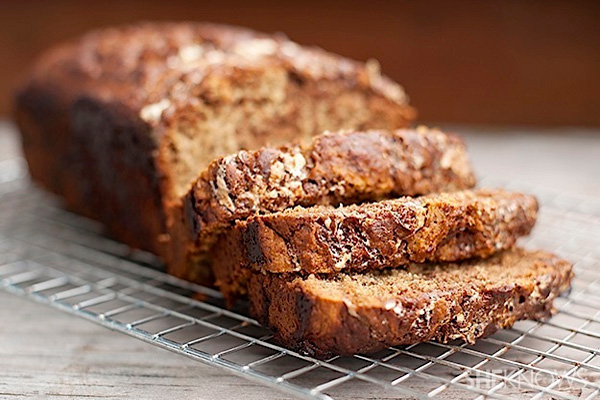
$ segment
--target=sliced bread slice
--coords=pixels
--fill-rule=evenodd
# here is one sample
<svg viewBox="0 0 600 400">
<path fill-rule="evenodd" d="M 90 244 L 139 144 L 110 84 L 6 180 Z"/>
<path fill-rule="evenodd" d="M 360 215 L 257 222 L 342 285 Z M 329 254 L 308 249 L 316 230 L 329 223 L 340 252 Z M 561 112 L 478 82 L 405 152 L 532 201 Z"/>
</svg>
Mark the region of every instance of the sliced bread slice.
<svg viewBox="0 0 600 400">
<path fill-rule="evenodd" d="M 512 326 L 515 321 L 523 319 L 542 319 L 551 316 L 553 300 L 571 284 L 572 268 L 570 263 L 548 252 L 514 249 L 499 253 L 488 259 L 467 261 L 460 264 L 412 264 L 406 269 L 390 269 L 351 274 L 341 273 L 332 277 L 309 276 L 305 277 L 253 272 L 249 281 L 249 296 L 252 314 L 261 322 L 273 329 L 276 339 L 284 345 L 308 354 L 321 357 L 333 354 L 345 355 L 374 352 L 390 346 L 405 345 L 432 340 L 445 343 L 457 339 L 471 343 L 500 329 Z"/>
<path fill-rule="evenodd" d="M 481 189 L 449 193 L 436 194 L 415 198 L 407 197 L 385 201 L 340 207 L 327 207 L 295 208 L 279 213 L 253 217 L 237 223 L 233 229 L 223 235 L 213 250 L 213 272 L 220 287 L 228 298 L 245 294 L 245 286 L 250 270 L 270 273 L 333 274 L 343 271 L 360 271 L 404 266 L 412 262 L 452 262 L 474 257 L 487 257 L 500 250 L 512 247 L 518 237 L 528 234 L 535 224 L 538 206 L 535 197 L 498 189 Z"/>
<path fill-rule="evenodd" d="M 218 234 L 237 220 L 243 220 L 253 215 L 277 212 L 296 206 L 336 205 L 378 200 L 406 195 L 413 196 L 439 192 L 469 189 L 475 185 L 475 179 L 462 139 L 437 130 L 421 127 L 416 130 L 345 132 L 326 133 L 316 137 L 307 145 L 291 145 L 280 147 L 266 147 L 253 151 L 244 151 L 214 160 L 194 184 L 186 196 L 187 222 L 196 237 L 196 244 L 201 251 L 209 248 Z"/>
</svg>

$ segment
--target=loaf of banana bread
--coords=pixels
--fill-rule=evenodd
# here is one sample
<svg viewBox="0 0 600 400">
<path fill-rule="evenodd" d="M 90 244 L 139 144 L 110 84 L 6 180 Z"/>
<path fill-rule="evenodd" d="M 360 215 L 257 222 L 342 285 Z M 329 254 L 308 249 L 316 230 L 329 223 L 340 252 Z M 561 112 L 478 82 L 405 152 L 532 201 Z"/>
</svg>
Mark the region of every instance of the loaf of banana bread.
<svg viewBox="0 0 600 400">
<path fill-rule="evenodd" d="M 171 274 L 206 283 L 209 263 L 228 302 L 248 293 L 252 314 L 275 331 L 276 338 L 285 345 L 316 356 L 375 351 L 391 345 L 410 344 L 432 339 L 444 342 L 460 338 L 470 342 L 524 318 L 544 318 L 551 314 L 553 299 L 570 284 L 571 264 L 550 254 L 511 249 L 518 237 L 529 233 L 537 217 L 537 203 L 534 197 L 500 190 L 460 191 L 474 186 L 474 178 L 461 140 L 433 129 L 405 130 L 416 117 L 401 87 L 381 75 L 377 62 L 362 63 L 294 43 L 281 35 L 267 35 L 240 28 L 203 23 L 146 23 L 98 30 L 54 48 L 42 56 L 16 97 L 16 119 L 22 133 L 24 150 L 33 180 L 63 197 L 68 208 L 103 222 L 111 236 L 130 245 L 154 252 L 166 259 Z M 402 195 L 428 195 L 422 197 L 387 200 Z"/>
<path fill-rule="evenodd" d="M 265 214 L 281 211 L 295 206 L 332 205 L 357 203 L 407 195 L 411 196 L 472 188 L 475 184 L 475 178 L 462 140 L 458 137 L 422 127 L 416 130 L 345 132 L 327 133 L 317 136 L 307 145 L 292 144 L 278 148 L 266 147 L 252 151 L 244 151 L 214 160 L 193 185 L 185 200 L 188 224 L 194 233 L 198 250 L 208 250 L 217 235 L 235 222 L 256 214 Z"/>
<path fill-rule="evenodd" d="M 183 197 L 191 183 L 214 158 L 244 149 L 254 149 L 269 143 L 276 145 L 305 140 L 325 130 L 354 129 L 392 129 L 406 127 L 415 117 L 402 88 L 381 75 L 376 62 L 360 63 L 331 54 L 317 48 L 302 47 L 281 35 L 267 35 L 240 28 L 202 23 L 143 23 L 98 30 L 54 48 L 43 54 L 16 97 L 16 119 L 22 134 L 24 150 L 33 180 L 64 198 L 68 208 L 103 222 L 114 237 L 130 245 L 163 255 L 170 245 L 169 229 Z"/>
<path fill-rule="evenodd" d="M 304 353 L 321 357 L 336 354 L 347 355 L 378 351 L 388 346 L 405 345 L 431 340 L 443 342 L 461 339 L 471 343 L 500 329 L 512 326 L 515 321 L 522 319 L 542 319 L 551 316 L 553 300 L 569 286 L 572 275 L 572 267 L 570 263 L 546 252 L 515 249 L 502 252 L 485 260 L 466 261 L 460 264 L 412 264 L 406 269 L 389 269 L 358 273 L 340 273 L 332 277 L 309 276 L 305 277 L 253 272 L 249 284 L 249 296 L 252 314 L 260 321 L 273 329 L 276 339 L 284 345 Z"/>
<path fill-rule="evenodd" d="M 474 257 L 487 257 L 499 251 L 513 246 L 517 238 L 528 234 L 535 224 L 538 206 L 535 197 L 498 189 L 480 189 L 430 195 L 413 198 L 409 197 L 341 207 L 319 206 L 308 208 L 299 207 L 282 212 L 250 217 L 245 221 L 238 221 L 233 228 L 221 237 L 212 252 L 213 270 L 218 285 L 229 300 L 246 293 L 245 286 L 252 270 L 264 273 L 333 274 L 343 271 L 360 271 L 404 266 L 410 263 L 458 261 Z"/>
</svg>

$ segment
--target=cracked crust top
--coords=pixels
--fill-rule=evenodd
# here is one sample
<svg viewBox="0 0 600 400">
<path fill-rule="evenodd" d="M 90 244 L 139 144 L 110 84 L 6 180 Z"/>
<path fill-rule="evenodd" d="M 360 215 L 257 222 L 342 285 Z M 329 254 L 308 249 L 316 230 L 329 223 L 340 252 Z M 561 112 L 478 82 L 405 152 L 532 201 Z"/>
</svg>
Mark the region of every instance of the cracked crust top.
<svg viewBox="0 0 600 400">
<path fill-rule="evenodd" d="M 115 100 L 139 112 L 140 118 L 150 124 L 158 124 L 177 109 L 200 97 L 217 103 L 221 97 L 234 96 L 234 91 L 212 91 L 213 80 L 206 78 L 233 73 L 240 69 L 262 69 L 280 65 L 300 79 L 329 80 L 340 80 L 379 94 L 396 104 L 407 104 L 408 99 L 401 87 L 381 74 L 376 61 L 362 63 L 329 53 L 319 48 L 301 46 L 289 40 L 283 34 L 269 35 L 238 27 L 206 23 L 180 22 L 147 22 L 95 30 L 76 40 L 65 43 L 45 53 L 32 72 L 28 86 L 56 86 L 56 90 L 67 96 L 89 94 L 106 101 Z M 414 114 L 414 110 L 406 108 L 409 115 Z"/>
</svg>

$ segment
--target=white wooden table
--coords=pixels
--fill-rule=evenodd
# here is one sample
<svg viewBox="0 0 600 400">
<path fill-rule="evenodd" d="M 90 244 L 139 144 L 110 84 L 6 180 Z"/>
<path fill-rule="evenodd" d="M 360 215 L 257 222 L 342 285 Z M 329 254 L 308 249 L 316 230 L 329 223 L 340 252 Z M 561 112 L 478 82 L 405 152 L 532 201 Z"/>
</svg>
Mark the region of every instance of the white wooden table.
<svg viewBox="0 0 600 400">
<path fill-rule="evenodd" d="M 287 397 L 278 392 L 190 360 L 50 308 L 0 291 L 0 398 L 38 397 L 55 399 L 76 398 L 212 399 L 216 398 L 281 399 Z M 531 130 L 516 128 L 494 130 L 479 128 L 450 127 L 456 132 L 463 133 L 469 145 L 473 161 L 479 174 L 498 176 L 509 180 L 517 179 L 543 185 L 562 191 L 570 191 L 600 197 L 600 130 L 595 131 L 571 129 Z M 0 161 L 20 152 L 13 125 L 0 122 Z"/>
</svg>

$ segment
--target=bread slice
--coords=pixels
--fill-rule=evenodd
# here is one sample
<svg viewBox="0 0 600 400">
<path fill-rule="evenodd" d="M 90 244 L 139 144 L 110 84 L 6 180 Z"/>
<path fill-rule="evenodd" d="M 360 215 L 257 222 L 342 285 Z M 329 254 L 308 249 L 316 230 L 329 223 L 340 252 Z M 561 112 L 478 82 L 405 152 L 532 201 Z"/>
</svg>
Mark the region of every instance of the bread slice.
<svg viewBox="0 0 600 400">
<path fill-rule="evenodd" d="M 358 273 L 340 273 L 332 277 L 309 276 L 305 277 L 271 274 L 253 273 L 249 281 L 249 296 L 252 315 L 274 331 L 276 339 L 284 345 L 307 354 L 321 357 L 334 354 L 345 355 L 374 352 L 390 346 L 405 345 L 432 340 L 445 343 L 457 339 L 471 343 L 500 329 L 512 326 L 515 321 L 523 319 L 542 319 L 551 316 L 553 299 L 568 288 L 572 277 L 572 267 L 570 263 L 548 252 L 514 249 L 505 251 L 485 260 L 466 261 L 459 264 L 412 264 L 406 269 L 390 269 Z"/>
<path fill-rule="evenodd" d="M 438 192 L 453 191 L 471 188 L 475 185 L 475 177 L 469 162 L 463 141 L 458 137 L 422 127 L 416 130 L 345 132 L 327 133 L 317 136 L 307 145 L 289 145 L 281 147 L 266 147 L 253 151 L 244 151 L 215 160 L 194 184 L 186 198 L 188 224 L 195 234 L 197 248 L 201 251 L 209 250 L 217 235 L 237 220 L 243 220 L 253 215 L 277 212 L 299 205 L 303 206 L 348 204 L 408 195 L 412 196 Z"/>
<path fill-rule="evenodd" d="M 48 50 L 36 63 L 16 99 L 16 119 L 22 134 L 25 154 L 33 180 L 61 196 L 70 209 L 102 221 L 114 237 L 130 245 L 161 254 L 170 247 L 170 228 L 183 196 L 200 173 L 215 158 L 244 149 L 254 149 L 269 143 L 276 145 L 309 138 L 326 130 L 353 129 L 394 129 L 408 126 L 415 116 L 401 87 L 380 74 L 377 62 L 361 63 L 319 49 L 300 46 L 280 34 L 268 35 L 237 27 L 199 23 L 143 23 L 97 30 Z"/>
<path fill-rule="evenodd" d="M 251 217 L 245 221 L 238 222 L 232 230 L 223 235 L 213 250 L 213 269 L 218 285 L 228 298 L 245 294 L 245 286 L 250 270 L 270 273 L 335 274 L 341 271 L 361 271 L 404 266 L 410 263 L 457 261 L 473 257 L 487 257 L 500 250 L 512 247 L 518 237 L 528 234 L 536 222 L 538 204 L 533 196 L 496 189 L 480 189 L 450 193 L 434 194 L 416 198 L 406 197 L 398 199 L 340 207 L 326 207 L 296 208 L 273 214 Z"/>
</svg>

